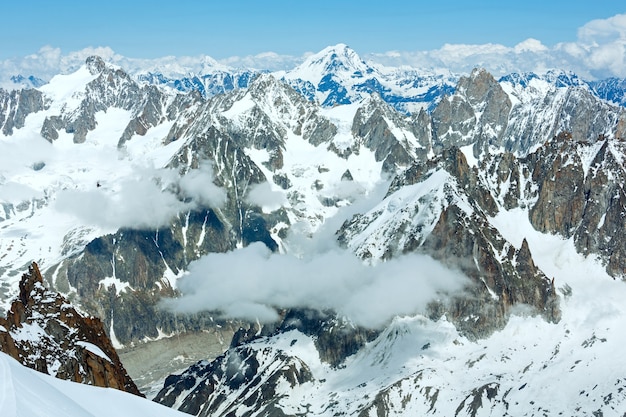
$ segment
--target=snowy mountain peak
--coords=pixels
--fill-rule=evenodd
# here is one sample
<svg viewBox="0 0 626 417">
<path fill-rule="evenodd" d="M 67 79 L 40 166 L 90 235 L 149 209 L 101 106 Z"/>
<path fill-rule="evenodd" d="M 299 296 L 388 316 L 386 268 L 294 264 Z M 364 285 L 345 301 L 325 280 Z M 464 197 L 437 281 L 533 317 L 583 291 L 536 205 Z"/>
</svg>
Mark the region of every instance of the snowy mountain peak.
<svg viewBox="0 0 626 417">
<path fill-rule="evenodd" d="M 310 56 L 301 64 L 292 70 L 285 72 L 277 72 L 276 77 L 285 79 L 299 92 L 311 101 L 317 101 L 324 107 L 328 107 L 359 102 L 373 93 L 377 93 L 388 103 L 403 113 L 412 113 L 424 108 L 432 109 L 441 96 L 452 91 L 456 78 L 446 74 L 436 74 L 431 71 L 391 69 L 366 62 L 353 50 L 344 43 L 328 47 L 317 53 Z"/>
<path fill-rule="evenodd" d="M 101 57 L 97 56 L 94 55 L 87 58 L 85 63 L 89 71 L 92 75 L 96 75 L 101 73 L 105 70 L 106 66 L 105 62 L 104 61 Z"/>
<path fill-rule="evenodd" d="M 286 78 L 291 79 L 301 79 L 317 84 L 329 75 L 335 75 L 343 77 L 360 77 L 375 71 L 362 60 L 356 52 L 344 44 L 336 44 L 338 45 L 328 47 L 317 53 L 310 56 L 300 65 L 293 70 L 289 72 Z"/>
<path fill-rule="evenodd" d="M 233 69 L 225 65 L 220 64 L 216 60 L 209 56 L 203 56 L 200 66 L 200 74 L 204 74 L 213 72 L 217 70 L 222 71 L 232 71 Z"/>
<path fill-rule="evenodd" d="M 309 58 L 309 62 L 313 64 L 323 63 L 327 72 L 332 71 L 344 70 L 349 72 L 355 70 L 367 68 L 367 64 L 362 60 L 356 52 L 344 44 L 339 44 L 337 45 L 326 48 L 319 53 Z"/>
</svg>

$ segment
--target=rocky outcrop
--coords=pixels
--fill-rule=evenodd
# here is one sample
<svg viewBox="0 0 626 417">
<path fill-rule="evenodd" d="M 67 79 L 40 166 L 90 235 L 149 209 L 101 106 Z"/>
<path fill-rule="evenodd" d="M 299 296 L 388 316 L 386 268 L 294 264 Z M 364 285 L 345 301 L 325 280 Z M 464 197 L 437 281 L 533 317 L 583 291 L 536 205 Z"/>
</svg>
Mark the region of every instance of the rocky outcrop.
<svg viewBox="0 0 626 417">
<path fill-rule="evenodd" d="M 43 284 L 43 279 L 37 264 L 33 263 L 21 279 L 19 296 L 12 304 L 6 318 L 0 318 L 0 349 L 28 367 L 64 379 L 104 387 L 109 387 L 141 395 L 135 384 L 126 372 L 100 320 L 94 317 L 84 316 L 79 312 L 62 296 L 46 289 Z"/>
<path fill-rule="evenodd" d="M 475 69 L 469 77 L 461 77 L 454 95 L 442 99 L 432 114 L 433 131 L 436 138 L 436 146 L 435 150 L 453 146 L 459 147 L 474 144 L 474 153 L 476 157 L 491 145 L 499 146 L 507 128 L 512 106 L 511 100 L 493 76 L 483 69 Z"/>
<path fill-rule="evenodd" d="M 257 415 L 284 415 L 279 405 L 286 384 L 293 388 L 313 380 L 313 376 L 306 364 L 297 358 L 288 355 L 279 349 L 270 347 L 241 346 L 230 350 L 210 363 L 203 361 L 197 363 L 179 375 L 172 375 L 165 379 L 164 387 L 153 400 L 169 407 L 176 405 L 177 410 L 201 417 L 238 415 L 247 417 Z"/>
<path fill-rule="evenodd" d="M 575 141 L 571 134 L 563 132 L 528 157 L 525 162 L 532 171 L 532 180 L 538 186 L 537 199 L 530 212 L 530 220 L 537 230 L 549 233 L 557 233 L 567 238 L 572 237 L 579 252 L 585 255 L 596 254 L 606 263 L 608 272 L 614 276 L 626 277 L 626 245 L 622 238 L 624 217 L 626 216 L 626 196 L 624 188 L 626 173 L 623 163 L 626 147 L 623 141 L 602 136 L 598 137 L 595 143 Z"/>
<path fill-rule="evenodd" d="M 3 134 L 7 136 L 12 135 L 15 129 L 23 127 L 27 115 L 46 109 L 46 104 L 43 95 L 40 91 L 33 89 L 28 89 L 16 90 L 8 92 L 4 90 L 0 89 L 0 129 Z"/>
<path fill-rule="evenodd" d="M 428 149 L 426 145 L 429 141 L 428 132 L 421 130 L 413 131 L 413 126 L 410 120 L 405 119 L 401 114 L 394 110 L 375 93 L 356 111 L 352 126 L 352 134 L 358 143 L 374 152 L 376 160 L 383 162 L 383 170 L 389 174 L 393 174 L 408 166 L 416 160 L 425 158 Z M 351 152 L 359 153 L 357 146 Z"/>
</svg>

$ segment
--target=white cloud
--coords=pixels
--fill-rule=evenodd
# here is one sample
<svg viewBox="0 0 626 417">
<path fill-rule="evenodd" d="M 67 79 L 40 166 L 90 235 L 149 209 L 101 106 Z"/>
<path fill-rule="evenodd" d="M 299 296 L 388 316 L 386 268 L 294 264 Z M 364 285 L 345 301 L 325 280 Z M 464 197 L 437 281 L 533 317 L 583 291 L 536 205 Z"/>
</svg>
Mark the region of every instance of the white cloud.
<svg viewBox="0 0 626 417">
<path fill-rule="evenodd" d="M 0 178 L 3 174 L 12 175 L 16 172 L 20 172 L 23 170 L 31 170 L 34 164 L 44 163 L 50 160 L 54 152 L 53 145 L 40 137 L 34 136 L 21 137 L 19 140 L 0 140 Z"/>
<path fill-rule="evenodd" d="M 182 178 L 178 179 L 178 185 L 183 198 L 190 199 L 197 205 L 204 207 L 222 207 L 226 202 L 227 197 L 224 190 L 213 183 L 214 177 L 212 166 L 207 163 L 200 165 L 199 169 L 190 170 Z"/>
<path fill-rule="evenodd" d="M 586 79 L 599 79 L 613 76 L 626 77 L 626 13 L 607 18 L 590 21 L 578 30 L 578 38 L 576 42 L 564 42 L 551 47 L 542 44 L 540 40 L 530 38 L 512 47 L 496 44 L 469 45 L 459 44 L 447 44 L 436 50 L 411 52 L 392 51 L 387 53 L 369 55 L 370 59 L 385 65 L 395 66 L 406 65 L 419 68 L 445 68 L 457 73 L 468 73 L 475 67 L 484 67 L 498 77 L 513 72 L 535 71 L 542 72 L 548 69 L 560 69 L 574 72 Z"/>
<path fill-rule="evenodd" d="M 607 19 L 598 19 L 590 21 L 578 30 L 578 41 L 593 45 L 609 44 L 615 42 L 619 42 L 623 43 L 626 39 L 626 14 L 619 14 Z"/>
<path fill-rule="evenodd" d="M 442 264 L 424 255 L 408 255 L 372 266 L 366 265 L 351 253 L 338 249 L 301 258 L 290 255 L 272 254 L 262 243 L 255 243 L 245 248 L 224 254 L 210 254 L 190 264 L 188 274 L 179 281 L 179 288 L 183 294 L 181 298 L 168 300 L 165 304 L 168 308 L 188 313 L 206 310 L 219 312 L 226 317 L 269 322 L 278 319 L 276 308 L 307 307 L 317 309 L 331 309 L 361 326 L 376 328 L 384 326 L 396 315 L 410 315 L 422 312 L 433 299 L 442 298 L 448 293 L 461 290 L 467 279 L 460 273 L 446 268 Z"/>
<path fill-rule="evenodd" d="M 86 224 L 98 226 L 110 230 L 116 230 L 120 228 L 153 229 L 168 225 L 172 218 L 181 212 L 202 207 L 218 207 L 224 204 L 226 197 L 225 192 L 214 184 L 212 171 L 206 165 L 197 170 L 192 170 L 179 179 L 175 172 L 167 170 L 142 171 L 135 177 L 122 179 L 113 184 L 109 184 L 89 190 L 63 190 L 56 195 L 55 210 L 73 215 Z"/>
<path fill-rule="evenodd" d="M 250 68 L 262 70 L 277 71 L 290 69 L 301 63 L 308 54 L 298 57 L 287 55 L 282 55 L 272 52 L 265 52 L 255 55 L 250 55 L 242 57 L 235 56 L 220 60 L 219 62 L 230 67 L 241 68 Z"/>
<path fill-rule="evenodd" d="M 544 45 L 537 39 L 530 38 L 524 41 L 523 41 L 518 44 L 513 48 L 515 53 L 532 52 L 545 52 L 549 49 Z"/>
<path fill-rule="evenodd" d="M 272 212 L 287 204 L 287 200 L 284 191 L 273 190 L 268 182 L 262 182 L 264 183 L 257 184 L 251 187 L 246 198 L 247 202 L 262 208 L 264 212 Z"/>
<path fill-rule="evenodd" d="M 0 202 L 7 202 L 15 204 L 33 199 L 43 198 L 43 193 L 27 185 L 12 181 L 4 183 L 3 184 L 0 179 Z"/>
</svg>

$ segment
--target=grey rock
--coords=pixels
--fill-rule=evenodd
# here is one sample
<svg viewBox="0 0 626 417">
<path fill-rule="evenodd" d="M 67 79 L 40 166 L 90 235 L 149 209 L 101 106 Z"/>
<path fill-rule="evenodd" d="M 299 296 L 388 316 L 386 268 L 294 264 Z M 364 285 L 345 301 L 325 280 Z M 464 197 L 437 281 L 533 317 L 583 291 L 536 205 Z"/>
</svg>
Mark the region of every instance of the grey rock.
<svg viewBox="0 0 626 417">
<path fill-rule="evenodd" d="M 8 136 L 13 134 L 14 130 L 24 127 L 25 120 L 28 115 L 34 113 L 44 110 L 47 107 L 42 93 L 35 89 L 31 89 L 15 90 L 10 92 L 0 89 L 0 127 L 3 134 Z"/>
<path fill-rule="evenodd" d="M 419 142 L 411 143 L 409 136 L 415 137 L 410 120 L 403 117 L 383 101 L 376 93 L 360 107 L 355 114 L 352 126 L 352 134 L 358 140 L 358 144 L 374 151 L 376 160 L 383 163 L 383 171 L 390 173 L 395 173 L 415 161 L 418 150 Z M 396 137 L 394 132 L 406 132 L 400 137 Z M 351 152 L 358 153 L 358 149 L 352 149 Z"/>
<path fill-rule="evenodd" d="M 492 145 L 499 147 L 506 130 L 512 105 L 508 96 L 497 81 L 485 69 L 474 69 L 469 77 L 462 77 L 459 81 L 455 94 L 449 97 L 444 97 L 432 113 L 433 134 L 436 138 L 435 152 L 449 146 L 455 146 L 459 147 L 474 144 L 474 155 L 478 156 Z"/>
</svg>

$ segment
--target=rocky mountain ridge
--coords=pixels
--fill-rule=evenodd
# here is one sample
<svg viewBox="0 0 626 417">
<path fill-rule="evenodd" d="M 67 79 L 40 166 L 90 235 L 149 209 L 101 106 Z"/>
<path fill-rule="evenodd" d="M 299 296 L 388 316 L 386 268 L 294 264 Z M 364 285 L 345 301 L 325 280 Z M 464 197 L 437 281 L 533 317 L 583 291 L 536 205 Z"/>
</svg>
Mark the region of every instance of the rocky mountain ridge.
<svg viewBox="0 0 626 417">
<path fill-rule="evenodd" d="M 276 77 L 285 80 L 309 100 L 316 100 L 324 106 L 353 103 L 362 99 L 373 93 L 377 93 L 391 106 L 404 113 L 418 113 L 420 109 L 432 111 L 442 96 L 453 94 L 455 86 L 463 74 L 455 74 L 442 70 L 385 67 L 362 58 L 346 44 L 336 44 L 309 56 L 293 68 L 272 72 Z M 269 69 L 229 67 L 205 56 L 201 59 L 176 60 L 173 56 L 147 63 L 127 61 L 129 74 L 133 79 L 141 84 L 153 85 L 184 93 L 195 91 L 206 98 L 238 89 L 246 88 L 252 79 L 262 73 L 271 73 Z M 510 82 L 516 81 L 527 84 L 533 80 L 545 81 L 557 88 L 577 86 L 590 88 L 594 95 L 617 105 L 624 105 L 626 96 L 623 79 L 616 78 L 597 80 L 583 80 L 573 73 L 556 69 L 550 69 L 543 72 L 512 73 L 499 77 L 498 82 Z M 37 88 L 46 85 L 46 81 L 34 75 L 26 76 L 14 73 L 4 86 L 7 90 Z M 79 64 L 71 67 L 77 68 Z"/>
<path fill-rule="evenodd" d="M 47 290 L 37 264 L 33 263 L 20 282 L 20 295 L 13 302 L 5 318 L 0 318 L 0 349 L 24 365 L 36 370 L 59 378 L 102 387 L 110 387 L 138 395 L 142 395 L 125 370 L 103 327 L 102 323 L 98 318 L 82 315 L 60 294 Z"/>
</svg>

